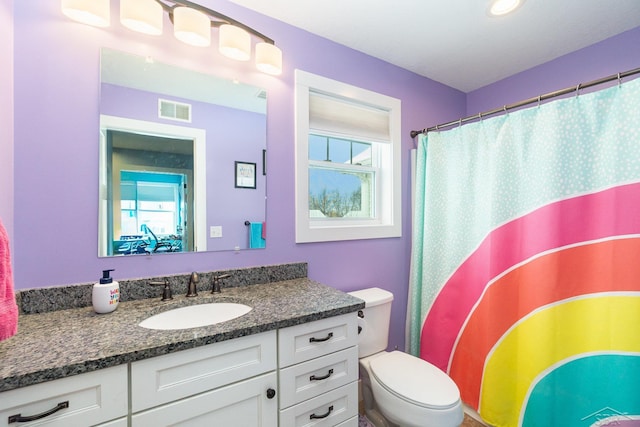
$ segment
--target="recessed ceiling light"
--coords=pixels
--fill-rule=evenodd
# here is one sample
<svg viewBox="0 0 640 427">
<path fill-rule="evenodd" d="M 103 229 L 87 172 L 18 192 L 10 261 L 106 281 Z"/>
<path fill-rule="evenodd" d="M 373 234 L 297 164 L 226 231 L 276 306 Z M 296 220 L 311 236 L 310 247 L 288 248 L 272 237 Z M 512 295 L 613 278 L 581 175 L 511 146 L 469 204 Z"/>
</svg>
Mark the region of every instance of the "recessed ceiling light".
<svg viewBox="0 0 640 427">
<path fill-rule="evenodd" d="M 518 8 L 525 0 L 493 0 L 490 7 L 489 11 L 491 15 L 496 16 L 502 16 L 512 12 Z"/>
</svg>

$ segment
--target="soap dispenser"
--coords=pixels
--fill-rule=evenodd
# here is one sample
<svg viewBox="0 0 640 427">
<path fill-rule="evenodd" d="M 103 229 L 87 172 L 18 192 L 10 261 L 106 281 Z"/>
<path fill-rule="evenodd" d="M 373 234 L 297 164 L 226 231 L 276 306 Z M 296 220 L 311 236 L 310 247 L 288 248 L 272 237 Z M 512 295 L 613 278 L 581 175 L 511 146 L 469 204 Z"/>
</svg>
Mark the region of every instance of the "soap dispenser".
<svg viewBox="0 0 640 427">
<path fill-rule="evenodd" d="M 108 270 L 103 270 L 103 276 L 99 281 L 99 283 L 95 283 L 92 292 L 92 303 L 95 312 L 101 314 L 113 312 L 117 307 L 120 299 L 119 288 L 119 283 L 110 277 L 110 272 L 115 271 L 112 269 Z"/>
</svg>

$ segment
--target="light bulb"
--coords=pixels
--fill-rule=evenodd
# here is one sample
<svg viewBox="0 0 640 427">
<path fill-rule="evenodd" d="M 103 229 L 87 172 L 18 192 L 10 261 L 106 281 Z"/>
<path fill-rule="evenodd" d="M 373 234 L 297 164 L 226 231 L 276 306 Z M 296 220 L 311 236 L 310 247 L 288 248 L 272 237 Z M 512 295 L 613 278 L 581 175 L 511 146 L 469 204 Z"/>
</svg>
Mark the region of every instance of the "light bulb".
<svg viewBox="0 0 640 427">
<path fill-rule="evenodd" d="M 64 15 L 75 21 L 94 26 L 101 27 L 108 27 L 110 24 L 110 7 L 109 0 L 62 0 L 62 11 Z"/>
<path fill-rule="evenodd" d="M 490 14 L 494 16 L 500 16 L 505 15 L 512 12 L 520 6 L 523 0 L 494 0 L 491 5 L 490 10 Z"/>
<path fill-rule="evenodd" d="M 197 10 L 186 7 L 177 7 L 173 10 L 174 26 L 174 34 L 177 39 L 183 42 L 194 46 L 205 47 L 210 45 L 211 39 L 211 21 L 207 15 Z"/>
<path fill-rule="evenodd" d="M 282 72 L 282 51 L 273 44 L 264 42 L 256 44 L 256 67 L 261 71 L 267 74 L 274 75 L 280 75 Z"/>
<path fill-rule="evenodd" d="M 219 29 L 219 50 L 223 55 L 236 60 L 245 61 L 249 60 L 251 55 L 251 38 L 249 33 L 243 29 L 233 25 L 227 24 L 222 24 Z"/>
<path fill-rule="evenodd" d="M 163 24 L 163 9 L 161 5 L 154 0 L 121 0 L 120 5 L 120 21 L 126 27 L 132 30 L 146 34 L 153 35 L 158 35 L 162 34 Z"/>
</svg>

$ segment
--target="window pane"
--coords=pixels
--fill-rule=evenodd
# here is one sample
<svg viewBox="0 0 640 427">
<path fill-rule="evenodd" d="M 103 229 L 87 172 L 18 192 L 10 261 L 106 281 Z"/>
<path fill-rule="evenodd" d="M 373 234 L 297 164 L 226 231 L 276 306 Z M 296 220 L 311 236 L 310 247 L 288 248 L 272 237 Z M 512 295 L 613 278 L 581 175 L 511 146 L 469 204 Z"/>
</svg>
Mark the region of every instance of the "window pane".
<svg viewBox="0 0 640 427">
<path fill-rule="evenodd" d="M 351 164 L 351 142 L 343 139 L 329 138 L 329 160 L 333 162 L 347 164 Z"/>
<path fill-rule="evenodd" d="M 140 224 L 145 224 L 157 236 L 177 233 L 175 225 L 176 223 L 175 214 L 172 212 L 160 212 L 138 211 L 139 219 Z"/>
<path fill-rule="evenodd" d="M 352 163 L 365 166 L 372 166 L 372 144 L 363 143 L 359 142 L 352 142 L 352 157 L 353 155 Z"/>
<path fill-rule="evenodd" d="M 134 210 L 129 210 L 123 209 L 121 212 L 121 239 L 123 235 L 127 236 L 136 235 L 141 235 L 140 231 L 137 226 L 137 221 L 136 214 Z"/>
<path fill-rule="evenodd" d="M 374 172 L 349 171 L 334 169 L 310 167 L 309 172 L 309 214 L 311 218 L 327 217 L 334 218 L 350 217 L 355 218 L 373 218 Z"/>
<path fill-rule="evenodd" d="M 327 150 L 327 137 L 310 134 L 309 137 L 309 160 L 325 161 L 328 159 Z"/>
<path fill-rule="evenodd" d="M 349 164 L 357 164 L 367 166 L 372 166 L 372 144 L 344 139 L 328 137 L 319 135 L 309 134 L 309 159 L 319 161 L 328 161 L 336 163 Z"/>
</svg>

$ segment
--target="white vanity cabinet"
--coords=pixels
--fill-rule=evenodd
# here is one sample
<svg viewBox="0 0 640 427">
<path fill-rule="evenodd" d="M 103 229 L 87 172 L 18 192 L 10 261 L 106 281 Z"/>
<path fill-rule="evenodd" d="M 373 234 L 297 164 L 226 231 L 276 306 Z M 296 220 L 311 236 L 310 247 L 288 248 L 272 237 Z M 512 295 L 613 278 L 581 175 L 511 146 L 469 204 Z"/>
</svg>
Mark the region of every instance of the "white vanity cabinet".
<svg viewBox="0 0 640 427">
<path fill-rule="evenodd" d="M 131 364 L 132 426 L 192 425 L 257 426 L 277 426 L 277 418 L 276 331 L 270 331 L 139 361 Z"/>
<path fill-rule="evenodd" d="M 92 372 L 81 374 L 0 393 L 0 426 L 10 426 L 85 427 L 89 425 L 102 425 L 112 427 L 126 426 L 128 408 L 127 365 L 121 365 Z M 44 417 L 31 421 L 22 421 L 26 418 L 40 415 Z"/>
<path fill-rule="evenodd" d="M 117 366 L 111 367 L 0 393 L 0 426 L 126 427 L 173 426 L 278 427 L 312 426 L 321 427 L 357 427 L 358 398 L 357 393 L 358 365 L 357 332 L 357 316 L 351 313 L 276 330 L 269 331 L 186 349 Z M 20 418 L 39 416 L 38 420 L 26 421 Z"/>
<path fill-rule="evenodd" d="M 358 374 L 357 319 L 355 314 L 351 313 L 278 330 L 278 348 L 280 404 L 279 423 L 281 427 L 313 426 L 322 427 L 328 426 L 357 427 L 358 403 L 357 386 Z"/>
</svg>

